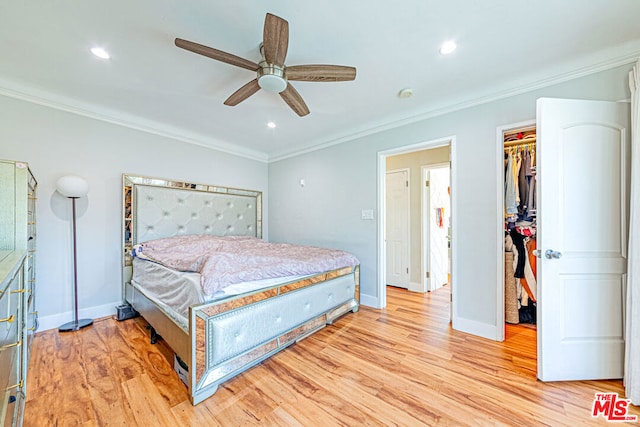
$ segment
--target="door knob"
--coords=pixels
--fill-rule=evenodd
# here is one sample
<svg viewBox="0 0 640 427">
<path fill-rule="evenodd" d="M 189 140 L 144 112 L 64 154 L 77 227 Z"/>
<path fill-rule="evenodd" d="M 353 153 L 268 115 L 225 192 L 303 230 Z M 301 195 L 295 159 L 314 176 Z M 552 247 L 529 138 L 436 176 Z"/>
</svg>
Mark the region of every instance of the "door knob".
<svg viewBox="0 0 640 427">
<path fill-rule="evenodd" d="M 550 250 L 552 249 L 549 249 L 545 251 L 545 257 L 548 259 L 557 259 L 561 258 L 562 255 L 561 252 Z"/>
</svg>

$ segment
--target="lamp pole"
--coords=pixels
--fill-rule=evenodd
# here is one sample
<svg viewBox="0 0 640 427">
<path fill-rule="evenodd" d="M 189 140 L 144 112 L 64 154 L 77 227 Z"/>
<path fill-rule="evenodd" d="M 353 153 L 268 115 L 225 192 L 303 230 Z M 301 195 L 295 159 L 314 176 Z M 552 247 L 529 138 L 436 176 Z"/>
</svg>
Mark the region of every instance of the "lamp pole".
<svg viewBox="0 0 640 427">
<path fill-rule="evenodd" d="M 73 260 L 74 274 L 73 278 L 74 282 L 74 319 L 76 330 L 78 327 L 78 300 L 77 296 L 78 292 L 77 281 L 77 253 L 76 230 L 76 201 L 77 197 L 71 197 L 72 203 L 72 225 L 73 247 Z"/>
<path fill-rule="evenodd" d="M 73 278 L 74 300 L 74 320 L 64 324 L 59 327 L 60 332 L 76 331 L 92 324 L 94 320 L 90 319 L 78 319 L 78 296 L 77 273 L 77 249 L 76 226 L 76 199 L 80 198 L 82 193 L 86 194 L 86 188 L 79 191 L 73 188 L 63 188 L 61 192 L 60 187 L 58 192 L 60 192 L 72 201 L 72 230 L 73 252 Z M 72 180 L 71 182 L 77 185 L 79 177 L 64 177 Z M 58 186 L 64 186 L 64 182 L 62 183 L 58 182 Z M 86 182 L 82 181 L 82 186 L 86 187 Z M 72 194 L 76 191 L 75 195 Z"/>
</svg>

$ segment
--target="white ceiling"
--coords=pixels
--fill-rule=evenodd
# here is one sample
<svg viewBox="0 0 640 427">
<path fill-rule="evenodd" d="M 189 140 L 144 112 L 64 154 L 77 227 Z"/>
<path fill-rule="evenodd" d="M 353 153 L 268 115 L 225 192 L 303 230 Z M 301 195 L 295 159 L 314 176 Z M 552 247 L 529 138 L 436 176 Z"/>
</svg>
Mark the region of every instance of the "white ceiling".
<svg viewBox="0 0 640 427">
<path fill-rule="evenodd" d="M 122 1 L 35 0 L 31 1 L 5 1 L 0 4 L 0 93 L 25 99 L 257 159 L 272 160 L 320 146 L 342 142 L 361 135 L 499 96 L 630 61 L 640 55 L 640 0 L 461 0 L 363 1 L 326 0 L 320 2 L 240 0 L 150 0 Z M 300 119 L 278 95 L 260 91 L 234 108 L 225 106 L 222 102 L 239 87 L 255 77 L 255 73 L 177 48 L 173 41 L 177 37 L 204 44 L 256 62 L 260 61 L 259 46 L 266 11 L 288 20 L 290 39 L 286 65 L 321 63 L 356 66 L 357 74 L 355 82 L 293 82 L 312 113 Z M 439 44 L 453 38 L 459 47 L 451 56 L 439 55 Z M 103 61 L 88 52 L 94 45 L 104 46 L 113 58 Z M 412 88 L 415 96 L 403 100 L 396 95 L 404 87 Z M 268 129 L 266 122 L 275 121 L 277 129 Z"/>
</svg>

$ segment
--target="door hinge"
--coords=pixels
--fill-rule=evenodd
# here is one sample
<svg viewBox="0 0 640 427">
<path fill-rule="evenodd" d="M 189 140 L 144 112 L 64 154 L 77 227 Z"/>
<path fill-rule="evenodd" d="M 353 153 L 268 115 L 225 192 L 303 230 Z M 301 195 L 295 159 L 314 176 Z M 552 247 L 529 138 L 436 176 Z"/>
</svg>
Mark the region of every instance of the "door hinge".
<svg viewBox="0 0 640 427">
<path fill-rule="evenodd" d="M 427 271 L 426 274 L 426 278 L 429 279 L 430 277 L 430 272 Z"/>
<path fill-rule="evenodd" d="M 409 274 L 409 270 L 410 269 L 406 268 L 406 273 Z"/>
<path fill-rule="evenodd" d="M 406 182 L 405 180 L 406 187 L 410 186 L 409 185 L 408 179 Z"/>
<path fill-rule="evenodd" d="M 429 187 L 430 186 L 430 182 L 431 181 L 427 180 L 425 182 L 425 187 Z"/>
</svg>

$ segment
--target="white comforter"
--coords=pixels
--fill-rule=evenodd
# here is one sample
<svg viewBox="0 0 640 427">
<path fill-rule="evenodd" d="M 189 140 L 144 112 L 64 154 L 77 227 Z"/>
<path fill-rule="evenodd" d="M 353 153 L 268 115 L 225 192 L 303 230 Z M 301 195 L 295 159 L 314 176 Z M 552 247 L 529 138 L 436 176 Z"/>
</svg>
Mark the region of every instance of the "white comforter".
<svg viewBox="0 0 640 427">
<path fill-rule="evenodd" d="M 201 284 L 205 295 L 210 296 L 219 290 L 232 284 L 263 279 L 296 275 L 308 275 L 358 265 L 359 261 L 356 257 L 346 251 L 280 243 L 270 243 L 254 237 L 234 236 L 186 235 L 148 241 L 134 247 L 133 256 L 148 259 L 179 271 L 199 272 L 201 276 Z"/>
</svg>

